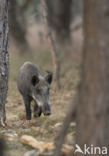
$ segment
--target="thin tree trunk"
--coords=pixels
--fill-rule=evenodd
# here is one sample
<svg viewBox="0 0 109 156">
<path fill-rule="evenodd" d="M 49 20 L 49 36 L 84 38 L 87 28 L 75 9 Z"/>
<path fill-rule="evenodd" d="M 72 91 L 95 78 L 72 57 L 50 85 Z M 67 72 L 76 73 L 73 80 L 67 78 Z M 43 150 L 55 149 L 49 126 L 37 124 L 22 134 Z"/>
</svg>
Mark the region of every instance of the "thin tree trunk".
<svg viewBox="0 0 109 156">
<path fill-rule="evenodd" d="M 4 156 L 5 144 L 4 140 L 1 136 L 0 138 L 0 156 Z"/>
<path fill-rule="evenodd" d="M 26 0 L 25 0 L 23 4 L 20 9 L 20 10 L 24 15 L 24 13 L 31 3 L 33 3 L 33 1 L 31 0 L 32 1 Z"/>
<path fill-rule="evenodd" d="M 105 146 L 108 147 L 109 145 L 109 68 L 109 14 L 109 1 L 107 0 L 84 0 L 84 31 L 85 37 L 84 44 L 83 59 L 82 74 L 82 78 L 79 89 L 79 99 L 77 107 L 77 143 L 82 149 L 85 143 L 88 147 L 92 145 L 101 147 Z"/>
<path fill-rule="evenodd" d="M 56 88 L 60 89 L 58 88 L 60 88 L 60 78 L 59 80 L 60 76 L 59 73 L 60 75 L 60 64 L 57 51 L 55 43 L 52 35 L 50 27 L 47 20 L 47 8 L 45 2 L 45 0 L 41 0 L 42 7 L 43 11 L 43 16 L 46 30 L 48 41 L 50 45 L 51 49 L 52 62 L 53 62 L 54 71 L 53 75 L 54 73 L 54 81 L 56 85 L 55 84 Z"/>
<path fill-rule="evenodd" d="M 0 0 L 0 8 L 1 6 L 0 13 L 0 115 L 1 123 L 4 127 L 4 121 L 6 120 L 5 107 L 7 94 L 8 86 L 8 73 L 9 63 L 8 58 L 9 60 L 8 51 L 8 23 L 8 0 Z"/>
<path fill-rule="evenodd" d="M 20 10 L 19 12 L 19 7 L 16 0 L 10 0 L 10 4 L 9 15 L 9 20 L 10 34 L 11 39 L 12 37 L 12 42 L 16 45 L 14 46 L 21 48 L 18 50 L 21 50 L 23 54 L 24 53 L 25 53 L 27 49 L 28 51 L 29 46 L 26 39 L 26 27 L 23 27 L 20 22 L 19 18 L 19 14 L 21 16 L 20 18 L 24 24 L 25 26 L 25 22 L 22 20 L 24 20 L 23 16 L 24 16 L 21 12 Z"/>
<path fill-rule="evenodd" d="M 48 10 L 48 20 L 51 27 L 55 32 L 56 36 L 56 39 L 60 42 L 62 42 L 69 39 L 70 37 L 70 25 L 72 17 L 71 9 L 72 7 L 72 0 L 46 0 L 46 2 Z"/>
</svg>

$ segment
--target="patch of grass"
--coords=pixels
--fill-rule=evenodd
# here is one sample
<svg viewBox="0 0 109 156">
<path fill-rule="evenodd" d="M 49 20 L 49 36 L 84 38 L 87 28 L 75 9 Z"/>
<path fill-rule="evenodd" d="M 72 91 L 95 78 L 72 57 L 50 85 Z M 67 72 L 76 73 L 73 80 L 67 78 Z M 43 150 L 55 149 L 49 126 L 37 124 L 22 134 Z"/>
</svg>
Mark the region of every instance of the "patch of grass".
<svg viewBox="0 0 109 156">
<path fill-rule="evenodd" d="M 18 116 L 19 120 L 23 120 L 27 118 L 25 118 L 25 113 L 21 112 L 18 114 Z"/>
<path fill-rule="evenodd" d="M 23 143 L 22 144 L 26 149 L 30 150 L 35 149 L 33 147 Z"/>
</svg>

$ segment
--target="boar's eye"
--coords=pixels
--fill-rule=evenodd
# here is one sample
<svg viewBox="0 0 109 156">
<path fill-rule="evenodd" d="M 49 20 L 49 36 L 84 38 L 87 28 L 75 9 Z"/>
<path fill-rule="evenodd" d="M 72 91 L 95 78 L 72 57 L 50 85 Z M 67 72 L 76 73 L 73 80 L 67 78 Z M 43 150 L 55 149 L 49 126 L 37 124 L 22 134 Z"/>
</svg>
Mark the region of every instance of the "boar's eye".
<svg viewBox="0 0 109 156">
<path fill-rule="evenodd" d="M 33 76 L 31 81 L 33 86 L 35 86 L 38 82 L 39 84 L 39 81 L 38 76 L 37 78 L 35 74 L 34 76 Z"/>
</svg>

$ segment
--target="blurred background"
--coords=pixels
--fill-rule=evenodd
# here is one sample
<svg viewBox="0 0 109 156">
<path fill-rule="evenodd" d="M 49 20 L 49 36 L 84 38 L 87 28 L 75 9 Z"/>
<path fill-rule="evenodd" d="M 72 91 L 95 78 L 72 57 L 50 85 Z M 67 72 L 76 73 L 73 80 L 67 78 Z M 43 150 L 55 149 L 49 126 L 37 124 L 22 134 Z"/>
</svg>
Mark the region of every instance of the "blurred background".
<svg viewBox="0 0 109 156">
<path fill-rule="evenodd" d="M 13 83 L 16 78 L 16 73 L 23 62 L 27 61 L 31 61 L 39 66 L 40 70 L 49 70 L 54 71 L 53 62 L 51 51 L 51 46 L 47 38 L 46 29 L 43 18 L 43 13 L 41 5 L 40 0 L 14 0 L 9 0 L 9 31 L 10 29 L 9 38 L 9 42 L 10 64 L 10 78 L 13 78 Z M 48 24 L 50 28 L 56 49 L 57 57 L 59 61 L 60 66 L 60 77 L 61 81 L 65 81 L 64 86 L 68 86 L 70 81 L 72 81 L 75 74 L 71 75 L 72 71 L 70 71 L 72 65 L 74 68 L 74 63 L 77 67 L 80 61 L 81 55 L 83 37 L 82 30 L 82 12 L 83 8 L 81 0 L 75 1 L 77 0 L 55 0 L 57 1 L 50 0 L 46 0 L 46 8 Z M 70 77 L 68 82 L 65 79 L 68 77 Z"/>
<path fill-rule="evenodd" d="M 53 40 L 53 45 L 48 41 L 49 35 L 47 37 L 47 29 L 44 22 L 44 18 L 43 11 L 40 0 L 9 0 L 9 43 L 10 65 L 10 69 L 9 86 L 7 102 L 6 108 L 7 114 L 7 121 L 10 126 L 10 130 L 4 131 L 7 140 L 7 151 L 8 155 L 15 156 L 24 155 L 26 152 L 31 150 L 30 148 L 21 144 L 18 138 L 24 134 L 28 134 L 33 136 L 39 140 L 53 141 L 55 138 L 61 126 L 66 113 L 73 98 L 76 92 L 76 87 L 78 83 L 79 79 L 79 67 L 81 60 L 81 56 L 83 40 L 82 16 L 83 12 L 82 0 L 46 0 L 46 6 L 47 20 L 49 29 L 51 33 Z M 37 119 L 33 120 L 33 124 L 29 127 L 28 125 L 22 125 L 22 121 L 25 120 L 25 111 L 23 102 L 21 97 L 17 89 L 16 81 L 19 68 L 26 61 L 30 61 L 38 66 L 43 73 L 47 70 L 54 71 L 54 64 L 52 54 L 55 52 L 51 52 L 52 47 L 56 47 L 56 59 L 58 59 L 59 66 L 59 73 L 58 77 L 59 81 L 60 89 L 57 89 L 54 84 L 56 83 L 55 79 L 51 87 L 50 98 L 52 113 L 51 117 L 45 117 L 43 116 Z M 66 142 L 71 145 L 74 144 L 74 139 L 75 135 L 74 131 L 69 130 L 68 136 Z M 72 125 L 75 130 L 75 123 Z"/>
</svg>

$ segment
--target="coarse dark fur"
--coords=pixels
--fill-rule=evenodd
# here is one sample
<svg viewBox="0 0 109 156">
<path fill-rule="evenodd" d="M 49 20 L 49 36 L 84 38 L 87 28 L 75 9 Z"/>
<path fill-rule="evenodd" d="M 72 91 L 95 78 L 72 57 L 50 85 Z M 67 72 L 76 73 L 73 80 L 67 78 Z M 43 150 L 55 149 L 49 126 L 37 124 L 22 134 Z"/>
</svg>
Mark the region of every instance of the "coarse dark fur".
<svg viewBox="0 0 109 156">
<path fill-rule="evenodd" d="M 45 76 L 41 73 L 37 66 L 33 64 L 30 62 L 25 62 L 21 67 L 18 73 L 17 83 L 18 89 L 21 94 L 23 98 L 26 110 L 26 118 L 27 120 L 31 120 L 31 102 L 33 99 L 35 103 L 34 108 L 34 117 L 39 116 L 40 116 L 43 111 L 44 115 L 50 115 L 51 113 L 49 101 L 49 93 L 50 85 L 52 81 L 52 73 L 49 73 Z"/>
</svg>

